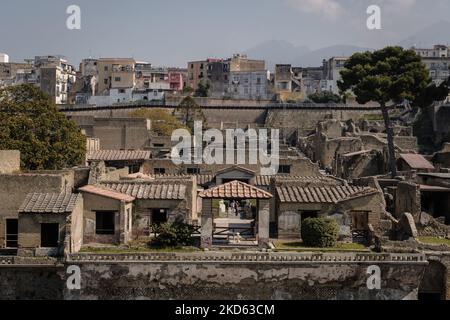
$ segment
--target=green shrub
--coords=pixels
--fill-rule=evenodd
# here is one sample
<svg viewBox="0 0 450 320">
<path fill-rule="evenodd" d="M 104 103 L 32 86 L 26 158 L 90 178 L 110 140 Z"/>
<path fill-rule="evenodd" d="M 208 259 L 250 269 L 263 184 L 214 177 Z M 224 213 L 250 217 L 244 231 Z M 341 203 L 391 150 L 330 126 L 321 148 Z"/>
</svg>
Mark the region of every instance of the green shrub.
<svg viewBox="0 0 450 320">
<path fill-rule="evenodd" d="M 301 230 L 301 234 L 303 241 L 304 245 L 312 247 L 324 248 L 336 246 L 339 234 L 339 227 L 337 223 L 334 219 L 328 218 L 306 218 L 302 223 Z"/>
<path fill-rule="evenodd" d="M 166 223 L 159 225 L 152 225 L 152 232 L 156 234 L 156 236 L 150 244 L 154 246 L 166 248 L 167 247 L 176 247 L 189 246 L 193 245 L 193 240 L 192 235 L 195 229 L 191 226 L 183 223 Z"/>
</svg>

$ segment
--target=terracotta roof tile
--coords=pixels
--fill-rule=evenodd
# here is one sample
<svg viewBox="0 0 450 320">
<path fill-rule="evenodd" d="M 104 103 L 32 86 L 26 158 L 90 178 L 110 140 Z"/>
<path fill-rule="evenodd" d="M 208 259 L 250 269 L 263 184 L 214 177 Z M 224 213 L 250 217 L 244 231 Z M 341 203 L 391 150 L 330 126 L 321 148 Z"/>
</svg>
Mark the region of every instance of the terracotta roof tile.
<svg viewBox="0 0 450 320">
<path fill-rule="evenodd" d="M 97 151 L 93 151 L 88 154 L 88 160 L 93 161 L 97 160 L 98 161 L 132 161 L 147 160 L 151 158 L 151 151 L 137 150 L 101 150 Z"/>
<path fill-rule="evenodd" d="M 260 176 L 255 176 L 254 180 L 254 184 L 257 186 L 269 186 L 271 183 L 272 178 L 276 178 L 278 182 L 279 181 L 297 181 L 306 183 L 310 183 L 325 182 L 329 183 L 336 184 L 336 180 L 326 176 L 302 176 L 286 175 L 282 175 L 264 176 L 258 175 Z"/>
<path fill-rule="evenodd" d="M 378 192 L 377 190 L 369 187 L 349 186 L 332 186 L 317 188 L 319 187 L 313 187 L 309 188 L 294 186 L 284 186 L 280 187 L 277 187 L 277 195 L 281 202 L 288 203 L 336 203 L 350 199 L 371 194 Z"/>
<path fill-rule="evenodd" d="M 427 169 L 434 170 L 435 168 L 430 162 L 421 155 L 419 154 L 400 154 L 400 158 L 404 160 L 412 169 Z"/>
<path fill-rule="evenodd" d="M 269 199 L 273 197 L 270 193 L 247 184 L 239 181 L 234 181 L 203 191 L 198 195 L 203 198 L 228 199 L 230 198 L 235 199 Z"/>
<path fill-rule="evenodd" d="M 79 189 L 80 191 L 104 197 L 121 201 L 130 202 L 134 201 L 136 199 L 135 198 L 125 194 L 104 188 L 99 187 L 97 186 L 89 185 L 83 187 Z"/>
<path fill-rule="evenodd" d="M 82 197 L 80 194 L 76 194 L 69 192 L 59 193 L 32 193 L 28 194 L 19 209 L 19 213 L 71 213 L 74 209 L 78 200 Z"/>
<path fill-rule="evenodd" d="M 146 200 L 183 200 L 186 198 L 186 194 L 187 186 L 180 184 L 166 184 L 147 182 L 102 182 L 99 187 L 111 190 L 133 197 L 137 199 Z"/>
</svg>

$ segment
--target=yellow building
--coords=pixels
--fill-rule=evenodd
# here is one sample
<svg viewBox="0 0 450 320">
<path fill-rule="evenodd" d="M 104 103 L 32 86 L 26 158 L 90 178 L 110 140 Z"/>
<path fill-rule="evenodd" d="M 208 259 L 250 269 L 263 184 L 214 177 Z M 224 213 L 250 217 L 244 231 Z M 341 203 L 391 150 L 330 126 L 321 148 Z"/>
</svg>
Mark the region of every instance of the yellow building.
<svg viewBox="0 0 450 320">
<path fill-rule="evenodd" d="M 111 89 L 123 89 L 130 88 L 134 87 L 136 82 L 135 69 L 136 61 L 132 58 L 100 58 L 98 61 L 98 85 L 96 94 L 101 94 Z"/>
</svg>

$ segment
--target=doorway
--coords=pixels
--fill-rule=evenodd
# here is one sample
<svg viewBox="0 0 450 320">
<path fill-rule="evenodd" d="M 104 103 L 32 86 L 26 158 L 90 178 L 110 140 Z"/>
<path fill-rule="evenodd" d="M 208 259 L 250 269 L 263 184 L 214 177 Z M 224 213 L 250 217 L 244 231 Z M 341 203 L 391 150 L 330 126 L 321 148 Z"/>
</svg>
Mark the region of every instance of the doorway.
<svg viewBox="0 0 450 320">
<path fill-rule="evenodd" d="M 54 248 L 58 247 L 59 237 L 59 224 L 55 223 L 44 223 L 46 224 L 41 224 L 41 247 L 46 248 Z"/>
<path fill-rule="evenodd" d="M 368 240 L 369 220 L 369 212 L 365 211 L 352 211 L 352 235 L 353 241 L 354 243 L 358 243 L 366 245 Z"/>
<path fill-rule="evenodd" d="M 152 209 L 152 224 L 160 225 L 166 223 L 168 220 L 168 210 L 166 209 Z"/>
<path fill-rule="evenodd" d="M 6 248 L 18 248 L 18 219 L 6 219 Z"/>
</svg>

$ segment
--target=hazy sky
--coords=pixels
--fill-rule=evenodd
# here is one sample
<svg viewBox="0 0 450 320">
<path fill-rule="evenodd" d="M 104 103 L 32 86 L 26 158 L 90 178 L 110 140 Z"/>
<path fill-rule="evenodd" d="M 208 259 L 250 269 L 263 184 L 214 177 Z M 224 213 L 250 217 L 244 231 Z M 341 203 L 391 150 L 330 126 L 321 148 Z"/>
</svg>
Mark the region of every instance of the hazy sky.
<svg viewBox="0 0 450 320">
<path fill-rule="evenodd" d="M 209 57 L 226 57 L 236 52 L 242 52 L 267 40 L 286 40 L 298 46 L 305 45 L 313 49 L 338 44 L 347 44 L 374 48 L 400 41 L 434 22 L 447 19 L 450 12 L 450 0 L 125 0 L 0 0 L 0 52 L 9 53 L 11 61 L 20 61 L 24 58 L 47 54 L 61 54 L 67 56 L 72 64 L 77 64 L 84 57 L 132 57 L 159 65 L 185 66 L 187 60 Z M 382 10 L 382 31 L 368 31 L 366 27 L 366 9 L 371 4 L 379 4 Z M 74 31 L 66 29 L 66 7 L 73 4 L 80 5 L 82 14 L 82 29 Z"/>
</svg>

